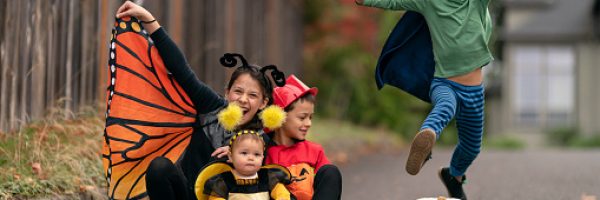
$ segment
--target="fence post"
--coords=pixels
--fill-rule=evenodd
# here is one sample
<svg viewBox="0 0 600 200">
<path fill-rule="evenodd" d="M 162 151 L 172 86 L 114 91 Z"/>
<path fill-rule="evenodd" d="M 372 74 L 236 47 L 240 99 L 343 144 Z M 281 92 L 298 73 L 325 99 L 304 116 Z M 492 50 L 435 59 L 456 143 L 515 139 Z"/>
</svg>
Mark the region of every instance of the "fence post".
<svg viewBox="0 0 600 200">
<path fill-rule="evenodd" d="M 9 55 L 7 51 L 8 45 L 9 40 L 7 39 L 11 32 L 6 32 L 3 30 L 7 30 L 8 22 L 11 16 L 8 12 L 7 5 L 7 1 L 0 1 L 0 18 L 0 29 L 3 29 L 0 32 L 0 132 L 7 130 L 7 96 L 9 95 L 7 91 L 8 79 L 7 73 L 8 71 L 8 57 Z"/>
<path fill-rule="evenodd" d="M 32 81 L 31 85 L 32 89 L 31 98 L 31 111 L 30 118 L 37 118 L 41 117 L 44 110 L 44 85 L 46 67 L 45 50 L 47 47 L 47 31 L 42 31 L 45 27 L 42 25 L 48 23 L 48 17 L 41 17 L 46 9 L 48 1 L 36 1 L 35 5 L 35 9 L 33 17 L 34 29 L 33 49 L 32 62 Z"/>
</svg>

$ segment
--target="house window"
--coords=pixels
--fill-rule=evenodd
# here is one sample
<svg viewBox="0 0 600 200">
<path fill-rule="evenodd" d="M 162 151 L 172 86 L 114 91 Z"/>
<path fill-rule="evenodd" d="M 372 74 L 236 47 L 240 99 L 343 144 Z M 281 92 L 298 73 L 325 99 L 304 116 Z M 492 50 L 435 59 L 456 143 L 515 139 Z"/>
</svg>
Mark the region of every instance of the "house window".
<svg viewBox="0 0 600 200">
<path fill-rule="evenodd" d="M 518 46 L 511 53 L 514 60 L 512 74 L 514 81 L 512 81 L 512 95 L 514 123 L 518 125 L 542 127 L 553 126 L 564 126 L 569 125 L 573 122 L 575 105 L 574 106 L 575 94 L 575 75 L 574 71 L 575 61 L 575 56 L 573 48 L 569 46 L 528 45 L 530 46 Z"/>
</svg>

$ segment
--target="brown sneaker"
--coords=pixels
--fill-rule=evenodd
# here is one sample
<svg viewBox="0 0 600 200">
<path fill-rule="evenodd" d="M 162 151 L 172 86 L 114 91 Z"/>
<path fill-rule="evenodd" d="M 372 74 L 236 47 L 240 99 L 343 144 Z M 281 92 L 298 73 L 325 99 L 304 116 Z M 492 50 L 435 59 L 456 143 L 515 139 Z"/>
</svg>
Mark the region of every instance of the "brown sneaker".
<svg viewBox="0 0 600 200">
<path fill-rule="evenodd" d="M 424 129 L 418 133 L 415 137 L 412 142 L 411 147 L 407 161 L 406 166 L 406 170 L 409 174 L 414 175 L 418 174 L 424 163 L 429 159 L 431 155 L 431 151 L 435 143 L 436 139 L 436 134 L 430 129 Z"/>
</svg>

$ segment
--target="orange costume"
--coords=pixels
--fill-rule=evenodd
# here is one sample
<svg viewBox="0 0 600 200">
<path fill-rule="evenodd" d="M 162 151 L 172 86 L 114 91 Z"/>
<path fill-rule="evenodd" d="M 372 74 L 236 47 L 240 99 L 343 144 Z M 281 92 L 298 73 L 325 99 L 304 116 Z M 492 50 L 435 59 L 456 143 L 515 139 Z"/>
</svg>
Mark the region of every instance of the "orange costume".
<svg viewBox="0 0 600 200">
<path fill-rule="evenodd" d="M 286 186 L 290 192 L 294 194 L 297 199 L 311 199 L 314 192 L 313 186 L 316 173 L 321 166 L 328 164 L 330 164 L 330 162 L 325 155 L 322 147 L 318 144 L 305 140 L 288 147 L 281 145 L 272 146 L 268 147 L 267 152 L 266 164 L 278 164 L 288 168 L 288 169 L 292 175 L 292 183 Z"/>
<path fill-rule="evenodd" d="M 267 142 L 267 155 L 265 161 L 266 164 L 277 164 L 285 167 L 291 172 L 291 183 L 285 186 L 298 200 L 323 199 L 341 199 L 341 175 L 339 171 L 327 158 L 321 145 L 306 140 L 296 141 L 292 146 L 279 145 L 272 141 Z M 318 91 L 317 88 L 310 88 L 303 83 L 293 75 L 289 75 L 284 86 L 275 88 L 273 94 L 274 104 L 284 108 L 289 106 L 304 95 L 311 95 L 316 96 Z M 272 137 L 274 133 L 268 134 Z"/>
</svg>

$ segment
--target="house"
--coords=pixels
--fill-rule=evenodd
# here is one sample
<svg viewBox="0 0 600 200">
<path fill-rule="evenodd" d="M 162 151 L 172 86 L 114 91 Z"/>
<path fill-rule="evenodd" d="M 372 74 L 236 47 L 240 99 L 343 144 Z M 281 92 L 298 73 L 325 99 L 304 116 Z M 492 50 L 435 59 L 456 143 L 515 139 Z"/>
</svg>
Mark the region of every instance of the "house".
<svg viewBox="0 0 600 200">
<path fill-rule="evenodd" d="M 495 64 L 501 69 L 500 88 L 487 99 L 488 106 L 486 123 L 489 133 L 538 133 L 558 128 L 577 128 L 583 135 L 600 134 L 600 85 L 596 81 L 600 73 L 600 0 L 505 0 L 500 2 L 498 30 L 498 40 L 501 44 L 500 57 Z"/>
</svg>

